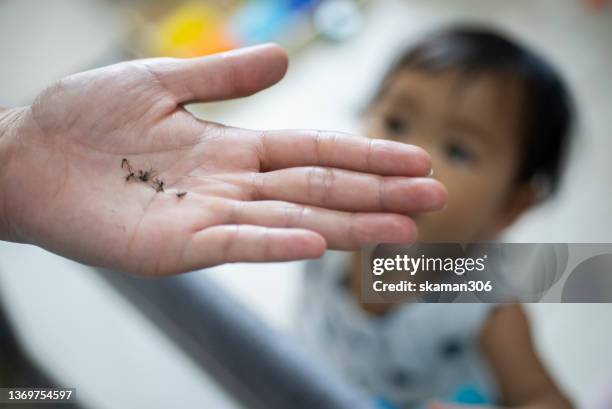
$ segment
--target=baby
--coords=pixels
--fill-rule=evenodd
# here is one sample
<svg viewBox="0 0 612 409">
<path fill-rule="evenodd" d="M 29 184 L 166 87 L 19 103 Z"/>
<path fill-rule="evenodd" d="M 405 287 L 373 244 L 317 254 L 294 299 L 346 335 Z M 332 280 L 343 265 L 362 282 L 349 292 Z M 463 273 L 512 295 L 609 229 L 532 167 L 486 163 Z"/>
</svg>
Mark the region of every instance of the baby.
<svg viewBox="0 0 612 409">
<path fill-rule="evenodd" d="M 436 178 L 448 188 L 448 205 L 444 210 L 415 216 L 421 242 L 448 242 L 463 243 L 493 241 L 527 209 L 549 197 L 557 189 L 572 120 L 571 101 L 563 81 L 551 66 L 525 47 L 487 28 L 466 28 L 448 29 L 427 37 L 401 56 L 383 80 L 365 115 L 366 133 L 372 137 L 390 139 L 420 146 L 430 153 Z M 307 268 L 300 328 L 309 345 L 326 361 L 374 396 L 381 408 L 457 408 L 447 401 L 490 407 L 506 407 L 566 409 L 573 407 L 547 373 L 533 346 L 526 314 L 520 305 L 468 304 L 366 304 L 361 301 L 360 255 L 330 252 L 323 259 L 310 263 Z"/>
</svg>

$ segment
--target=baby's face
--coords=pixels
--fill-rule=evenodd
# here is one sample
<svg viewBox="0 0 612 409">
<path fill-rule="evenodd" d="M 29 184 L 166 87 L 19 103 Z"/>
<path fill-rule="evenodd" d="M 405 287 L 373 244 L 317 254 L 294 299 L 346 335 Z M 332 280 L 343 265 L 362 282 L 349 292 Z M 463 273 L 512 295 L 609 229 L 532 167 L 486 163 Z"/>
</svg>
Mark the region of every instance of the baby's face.
<svg viewBox="0 0 612 409">
<path fill-rule="evenodd" d="M 407 69 L 397 73 L 388 85 L 384 93 L 369 111 L 366 122 L 367 132 L 370 137 L 391 139 L 420 146 L 429 152 L 432 158 L 434 174 L 448 189 L 448 206 L 444 210 L 415 216 L 419 231 L 419 242 L 475 242 L 493 239 L 496 234 L 514 220 L 518 208 L 525 207 L 515 180 L 519 165 L 521 150 L 519 135 L 521 98 L 519 85 L 511 79 L 504 81 L 485 75 L 468 80 L 456 72 L 429 73 Z"/>
</svg>

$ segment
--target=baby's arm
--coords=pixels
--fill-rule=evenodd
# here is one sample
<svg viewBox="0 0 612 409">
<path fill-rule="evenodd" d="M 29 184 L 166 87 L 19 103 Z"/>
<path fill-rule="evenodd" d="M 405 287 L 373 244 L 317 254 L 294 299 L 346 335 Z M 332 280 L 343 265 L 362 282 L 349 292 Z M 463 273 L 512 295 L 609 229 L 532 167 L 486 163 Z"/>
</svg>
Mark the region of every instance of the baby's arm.
<svg viewBox="0 0 612 409">
<path fill-rule="evenodd" d="M 570 409 L 574 407 L 558 388 L 545 369 L 536 352 L 531 337 L 528 320 L 525 312 L 520 305 L 513 304 L 500 307 L 492 314 L 483 329 L 480 340 L 483 353 L 488 360 L 496 376 L 500 389 L 504 405 L 511 407 L 520 407 L 526 409 Z"/>
</svg>

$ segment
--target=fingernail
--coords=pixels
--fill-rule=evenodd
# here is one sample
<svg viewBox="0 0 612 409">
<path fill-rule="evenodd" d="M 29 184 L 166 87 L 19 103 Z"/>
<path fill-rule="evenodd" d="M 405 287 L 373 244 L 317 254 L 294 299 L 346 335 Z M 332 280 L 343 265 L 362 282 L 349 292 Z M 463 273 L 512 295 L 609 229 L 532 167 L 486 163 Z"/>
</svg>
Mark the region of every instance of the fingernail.
<svg viewBox="0 0 612 409">
<path fill-rule="evenodd" d="M 448 195 L 448 191 L 442 184 L 437 183 L 435 184 L 440 185 L 433 189 L 430 188 L 426 190 L 423 195 L 423 199 L 425 206 L 430 210 L 440 210 L 444 209 L 447 204 Z"/>
</svg>

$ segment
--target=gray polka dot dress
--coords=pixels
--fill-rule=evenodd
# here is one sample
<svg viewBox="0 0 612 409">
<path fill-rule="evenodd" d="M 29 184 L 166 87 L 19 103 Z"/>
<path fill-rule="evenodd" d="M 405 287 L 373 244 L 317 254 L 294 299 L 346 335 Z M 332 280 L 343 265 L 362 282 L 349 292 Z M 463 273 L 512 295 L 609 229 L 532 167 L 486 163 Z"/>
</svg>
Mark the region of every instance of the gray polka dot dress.
<svg viewBox="0 0 612 409">
<path fill-rule="evenodd" d="M 313 352 L 342 376 L 361 387 L 376 400 L 388 403 L 389 408 L 417 408 L 432 398 L 451 400 L 462 389 L 476 390 L 490 402 L 494 402 L 497 395 L 497 389 L 489 368 L 479 352 L 477 336 L 495 304 L 425 304 L 419 303 L 399 305 L 382 316 L 374 316 L 362 310 L 353 295 L 348 292 L 345 273 L 348 265 L 348 254 L 340 252 L 328 252 L 322 259 L 308 262 L 304 276 L 304 288 L 298 321 L 298 338 Z"/>
</svg>

